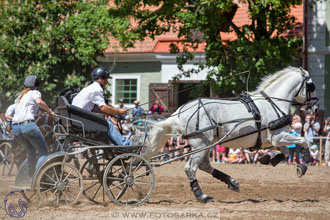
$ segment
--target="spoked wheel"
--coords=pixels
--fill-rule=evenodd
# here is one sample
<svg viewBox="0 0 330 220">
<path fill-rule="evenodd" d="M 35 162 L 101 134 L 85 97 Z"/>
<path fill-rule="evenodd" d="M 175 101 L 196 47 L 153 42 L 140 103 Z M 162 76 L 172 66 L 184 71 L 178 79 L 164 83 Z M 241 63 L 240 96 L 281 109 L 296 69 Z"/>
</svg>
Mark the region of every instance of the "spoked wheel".
<svg viewBox="0 0 330 220">
<path fill-rule="evenodd" d="M 2 176 L 9 176 L 11 173 L 14 166 L 15 160 L 15 154 L 14 156 L 12 145 L 8 142 L 3 142 L 0 146 L 0 171 Z"/>
<path fill-rule="evenodd" d="M 105 168 L 107 164 L 105 160 L 103 159 L 96 160 L 90 159 L 88 159 L 83 165 L 80 171 L 83 177 L 84 181 L 84 186 L 83 195 L 89 200 L 97 204 L 102 204 L 106 202 L 106 197 L 103 185 L 103 175 Z"/>
<path fill-rule="evenodd" d="M 78 200 L 83 190 L 83 181 L 82 176 L 77 168 L 72 165 L 68 163 L 62 162 L 57 162 L 50 164 L 41 170 L 36 182 L 37 192 L 39 195 L 41 201 L 46 201 L 51 204 L 60 205 L 71 205 L 75 204 Z"/>
<path fill-rule="evenodd" d="M 107 166 L 104 173 L 103 179 L 103 183 L 106 193 L 111 200 L 118 205 L 138 205 L 142 203 L 147 200 L 150 196 L 153 190 L 154 186 L 154 173 L 152 168 L 150 164 L 141 156 L 134 154 L 130 153 L 126 153 L 118 156 L 113 159 Z"/>
</svg>

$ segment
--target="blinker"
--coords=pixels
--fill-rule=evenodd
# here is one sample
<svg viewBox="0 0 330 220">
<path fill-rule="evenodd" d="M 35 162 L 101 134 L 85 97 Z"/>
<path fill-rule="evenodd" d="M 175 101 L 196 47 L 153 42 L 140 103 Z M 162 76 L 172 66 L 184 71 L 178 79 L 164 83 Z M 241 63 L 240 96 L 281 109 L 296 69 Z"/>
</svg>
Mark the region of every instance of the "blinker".
<svg viewBox="0 0 330 220">
<path fill-rule="evenodd" d="M 313 82 L 309 83 L 307 81 L 306 86 L 306 90 L 309 92 L 314 92 L 316 87 L 315 88 L 315 84 Z"/>
</svg>

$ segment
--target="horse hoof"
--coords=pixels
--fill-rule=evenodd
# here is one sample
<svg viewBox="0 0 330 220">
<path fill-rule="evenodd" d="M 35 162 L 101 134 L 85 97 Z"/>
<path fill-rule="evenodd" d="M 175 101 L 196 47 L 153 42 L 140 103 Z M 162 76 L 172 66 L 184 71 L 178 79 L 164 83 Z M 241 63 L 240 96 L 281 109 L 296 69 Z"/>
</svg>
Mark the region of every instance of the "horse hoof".
<svg viewBox="0 0 330 220">
<path fill-rule="evenodd" d="M 203 194 L 202 196 L 198 201 L 202 202 L 203 203 L 207 203 L 214 202 L 214 201 L 213 197 L 209 196 L 210 195 Z"/>
<path fill-rule="evenodd" d="M 300 179 L 304 174 L 305 176 L 305 174 L 307 170 L 307 165 L 303 164 L 299 164 L 297 165 L 297 169 L 296 173 L 297 171 L 297 175 Z"/>
<path fill-rule="evenodd" d="M 228 181 L 228 189 L 232 190 L 236 192 L 239 192 L 239 183 L 235 180 L 231 178 L 229 178 Z"/>
<path fill-rule="evenodd" d="M 275 158 L 270 159 L 270 162 L 272 165 L 274 167 L 279 164 L 279 163 L 285 159 L 285 155 L 282 153 L 278 154 L 274 157 Z"/>
<path fill-rule="evenodd" d="M 266 155 L 260 157 L 258 160 L 260 163 L 260 164 L 267 165 L 269 164 L 271 159 L 270 155 L 266 154 Z"/>
</svg>

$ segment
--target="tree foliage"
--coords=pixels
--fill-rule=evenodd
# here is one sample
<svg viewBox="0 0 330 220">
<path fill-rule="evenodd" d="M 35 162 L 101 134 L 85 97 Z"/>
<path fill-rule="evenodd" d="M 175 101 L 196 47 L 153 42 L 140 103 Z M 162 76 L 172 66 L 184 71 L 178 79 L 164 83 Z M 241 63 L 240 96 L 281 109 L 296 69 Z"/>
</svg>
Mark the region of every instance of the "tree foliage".
<svg viewBox="0 0 330 220">
<path fill-rule="evenodd" d="M 139 35 L 141 40 L 148 36 L 152 38 L 170 31 L 175 31 L 185 47 L 183 53 L 179 53 L 178 45 L 172 45 L 171 51 L 178 54 L 179 67 L 183 70 L 182 65 L 194 57 L 193 53 L 189 52 L 188 48 L 196 48 L 200 43 L 205 43 L 206 65 L 198 65 L 198 70 L 209 67 L 208 81 L 213 81 L 212 86 L 223 94 L 234 94 L 245 89 L 248 74 L 238 76 L 234 74 L 250 70 L 249 83 L 250 90 L 256 86 L 260 78 L 290 64 L 294 58 L 299 57 L 299 50 L 302 44 L 301 37 L 297 36 L 289 38 L 282 35 L 292 29 L 296 21 L 295 17 L 290 14 L 291 8 L 302 4 L 302 0 L 239 0 L 235 1 L 229 0 L 145 0 L 127 0 L 123 1 L 115 0 L 117 8 L 117 15 L 131 18 L 136 25 L 133 31 Z M 247 5 L 250 23 L 240 26 L 231 20 L 237 9 L 237 2 L 242 5 Z M 233 34 L 236 38 L 230 41 L 226 39 L 225 34 Z M 181 72 L 187 76 L 197 71 L 192 69 L 190 72 Z"/>
<path fill-rule="evenodd" d="M 13 101 L 18 92 L 22 90 L 23 81 L 25 76 L 30 74 L 34 74 L 40 77 L 42 84 L 39 88 L 46 99 L 54 101 L 54 97 L 58 96 L 59 91 L 65 87 L 73 87 L 82 86 L 85 82 L 90 80 L 90 74 L 91 70 L 97 63 L 96 58 L 103 55 L 104 51 L 112 43 L 108 41 L 110 36 L 117 38 L 119 42 L 124 47 L 131 45 L 130 39 L 134 39 L 134 33 L 127 34 L 127 30 L 130 23 L 124 19 L 115 17 L 109 14 L 108 1 L 104 0 L 86 1 L 68 1 L 58 0 L 54 1 L 42 0 L 8 0 L 0 2 L 0 86 L 2 103 L 8 100 Z"/>
</svg>

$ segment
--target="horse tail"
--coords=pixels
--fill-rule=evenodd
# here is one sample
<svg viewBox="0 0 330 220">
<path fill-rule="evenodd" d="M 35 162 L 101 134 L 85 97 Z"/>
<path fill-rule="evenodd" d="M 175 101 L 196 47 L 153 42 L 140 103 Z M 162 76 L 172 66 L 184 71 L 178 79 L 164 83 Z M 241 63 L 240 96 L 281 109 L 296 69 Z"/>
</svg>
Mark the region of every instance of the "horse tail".
<svg viewBox="0 0 330 220">
<path fill-rule="evenodd" d="M 169 134 L 178 133 L 179 128 L 177 121 L 176 122 L 177 118 L 171 117 L 163 121 L 159 122 L 158 122 L 154 125 L 150 133 L 150 139 L 148 143 L 147 142 L 147 147 L 144 152 L 143 155 L 147 160 L 150 160 L 153 156 L 157 154 L 166 143 L 170 136 L 166 135 Z"/>
</svg>

